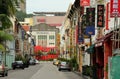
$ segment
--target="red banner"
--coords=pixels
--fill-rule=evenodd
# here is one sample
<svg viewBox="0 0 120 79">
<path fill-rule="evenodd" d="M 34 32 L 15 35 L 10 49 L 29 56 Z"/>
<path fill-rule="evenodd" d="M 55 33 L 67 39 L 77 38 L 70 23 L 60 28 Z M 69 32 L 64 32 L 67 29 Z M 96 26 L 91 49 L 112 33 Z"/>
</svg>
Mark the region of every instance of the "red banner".
<svg viewBox="0 0 120 79">
<path fill-rule="evenodd" d="M 120 0 L 110 0 L 110 17 L 115 17 L 116 16 L 120 17 Z"/>
<path fill-rule="evenodd" d="M 106 26 L 106 30 L 109 30 L 109 24 L 108 26 L 109 16 L 109 1 L 106 6 L 106 22 L 105 20 Z"/>
<path fill-rule="evenodd" d="M 90 6 L 90 0 L 80 0 L 80 6 Z"/>
</svg>

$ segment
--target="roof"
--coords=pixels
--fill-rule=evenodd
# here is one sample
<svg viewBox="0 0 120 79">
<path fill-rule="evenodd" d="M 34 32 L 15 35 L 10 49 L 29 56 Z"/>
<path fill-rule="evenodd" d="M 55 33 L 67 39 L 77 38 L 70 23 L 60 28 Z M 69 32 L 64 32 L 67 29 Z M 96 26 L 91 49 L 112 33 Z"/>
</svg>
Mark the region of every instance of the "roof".
<svg viewBox="0 0 120 79">
<path fill-rule="evenodd" d="M 64 16 L 66 13 L 67 12 L 33 12 L 36 14 L 51 14 Z"/>
<path fill-rule="evenodd" d="M 85 51 L 89 53 L 94 53 L 95 51 L 95 44 L 93 44 Z"/>
<path fill-rule="evenodd" d="M 61 26 L 64 20 L 65 16 L 38 16 L 40 15 L 32 17 L 34 18 L 34 24 L 36 25 L 41 23 L 45 23 L 51 26 Z"/>
</svg>

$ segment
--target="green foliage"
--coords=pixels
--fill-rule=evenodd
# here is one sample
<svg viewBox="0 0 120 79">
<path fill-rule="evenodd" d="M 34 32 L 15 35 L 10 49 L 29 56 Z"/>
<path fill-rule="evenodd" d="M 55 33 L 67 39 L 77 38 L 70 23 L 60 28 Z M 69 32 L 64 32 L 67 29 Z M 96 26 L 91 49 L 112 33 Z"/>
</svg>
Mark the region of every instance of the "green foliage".
<svg viewBox="0 0 120 79">
<path fill-rule="evenodd" d="M 72 67 L 73 68 L 75 69 L 73 70 L 77 70 L 78 68 L 77 58 L 76 60 L 77 57 L 73 56 L 75 57 L 71 58 L 70 63 Z"/>
<path fill-rule="evenodd" d="M 55 51 L 52 51 L 48 52 L 48 54 L 56 54 L 56 52 Z"/>
<path fill-rule="evenodd" d="M 24 57 L 21 55 L 16 55 L 15 60 L 16 61 L 23 61 L 23 63 L 27 63 L 28 59 Z"/>
<path fill-rule="evenodd" d="M 71 61 L 65 58 L 58 58 L 58 60 L 62 61 L 66 61 L 69 62 Z"/>
<path fill-rule="evenodd" d="M 92 71 L 93 67 L 92 66 L 88 66 L 86 65 L 81 68 L 83 68 L 82 72 L 83 70 L 82 74 L 88 76 L 92 76 L 93 74 L 93 69 Z"/>
<path fill-rule="evenodd" d="M 2 27 L 0 27 L 0 30 L 6 29 L 11 27 L 12 25 L 12 23 L 8 16 L 4 14 L 0 14 L 0 20 L 2 23 Z"/>
<path fill-rule="evenodd" d="M 23 59 L 22 55 L 16 55 L 15 59 L 16 61 L 20 60 L 24 60 Z"/>
<path fill-rule="evenodd" d="M 44 54 L 40 51 L 38 51 L 37 53 L 38 55 L 42 55 Z"/>
<path fill-rule="evenodd" d="M 5 51 L 5 49 L 3 45 L 1 43 L 0 45 L 0 49 L 1 51 Z"/>
<path fill-rule="evenodd" d="M 24 3 L 24 0 L 4 0 L 0 0 L 0 14 L 4 14 L 8 16 L 12 16 L 12 18 L 17 10 L 15 6 L 16 5 L 20 4 L 19 3 L 19 1 L 22 3 Z"/>
<path fill-rule="evenodd" d="M 21 11 L 17 11 L 15 15 L 16 15 L 17 19 L 20 21 L 24 21 L 24 18 L 29 18 L 33 16 L 33 14 L 26 14 L 26 13 Z"/>
<path fill-rule="evenodd" d="M 106 72 L 108 72 L 108 64 L 107 62 L 105 69 Z"/>
<path fill-rule="evenodd" d="M 50 60 L 46 60 L 49 61 L 53 61 L 53 59 L 48 59 Z"/>
<path fill-rule="evenodd" d="M 2 23 L 2 27 L 0 27 L 0 30 L 6 29 L 11 27 L 12 25 L 12 23 L 10 19 L 9 18 L 14 16 L 17 10 L 16 9 L 15 5 L 19 4 L 19 2 L 22 2 L 23 4 L 24 0 L 0 0 L 0 20 Z"/>
<path fill-rule="evenodd" d="M 14 39 L 12 35 L 8 34 L 3 31 L 0 31 L 0 49 L 1 51 L 5 51 L 5 46 L 4 42 L 7 41 L 12 41 Z"/>
<path fill-rule="evenodd" d="M 0 43 L 6 41 L 12 41 L 14 39 L 12 35 L 7 33 L 3 31 L 0 31 Z"/>
</svg>

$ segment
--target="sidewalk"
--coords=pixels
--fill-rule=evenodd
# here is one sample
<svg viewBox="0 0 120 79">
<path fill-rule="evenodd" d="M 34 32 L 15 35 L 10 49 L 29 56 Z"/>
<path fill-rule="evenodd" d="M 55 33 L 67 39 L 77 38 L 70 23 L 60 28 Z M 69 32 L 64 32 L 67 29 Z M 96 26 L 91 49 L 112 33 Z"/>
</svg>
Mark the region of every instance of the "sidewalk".
<svg viewBox="0 0 120 79">
<path fill-rule="evenodd" d="M 82 75 L 81 73 L 77 71 L 73 71 L 74 73 L 78 75 L 83 77 L 85 79 L 92 79 L 88 76 Z"/>
</svg>

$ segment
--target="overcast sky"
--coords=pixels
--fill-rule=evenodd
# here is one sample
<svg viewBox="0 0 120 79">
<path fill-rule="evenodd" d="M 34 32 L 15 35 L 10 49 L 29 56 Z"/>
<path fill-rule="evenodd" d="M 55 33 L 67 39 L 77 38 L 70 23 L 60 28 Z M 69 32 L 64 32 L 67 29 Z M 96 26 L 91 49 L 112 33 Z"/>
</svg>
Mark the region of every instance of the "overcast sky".
<svg viewBox="0 0 120 79">
<path fill-rule="evenodd" d="M 26 9 L 27 13 L 40 12 L 50 12 L 48 11 L 52 12 L 56 12 L 54 11 L 61 12 L 67 11 L 69 4 L 74 2 L 76 0 L 26 0 Z"/>
</svg>

